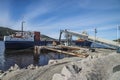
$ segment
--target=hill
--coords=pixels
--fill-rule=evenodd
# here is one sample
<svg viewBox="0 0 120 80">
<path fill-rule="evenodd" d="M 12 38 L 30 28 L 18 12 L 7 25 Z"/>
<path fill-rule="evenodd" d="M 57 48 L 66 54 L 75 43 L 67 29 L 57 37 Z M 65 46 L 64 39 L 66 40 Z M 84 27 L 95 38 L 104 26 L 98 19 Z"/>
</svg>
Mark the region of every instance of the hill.
<svg viewBox="0 0 120 80">
<path fill-rule="evenodd" d="M 50 37 L 43 34 L 41 34 L 41 40 L 52 41 L 57 39 L 55 39 Z"/>
<path fill-rule="evenodd" d="M 9 28 L 5 27 L 0 27 L 0 40 L 3 40 L 3 36 L 5 35 L 9 35 L 14 33 L 16 30 L 13 30 Z"/>
<path fill-rule="evenodd" d="M 0 40 L 3 40 L 4 35 L 7 35 L 5 36 L 10 35 L 16 32 L 17 31 L 19 30 L 15 30 L 5 27 L 0 27 Z M 55 39 L 50 37 L 43 34 L 41 34 L 41 40 L 57 40 Z"/>
</svg>

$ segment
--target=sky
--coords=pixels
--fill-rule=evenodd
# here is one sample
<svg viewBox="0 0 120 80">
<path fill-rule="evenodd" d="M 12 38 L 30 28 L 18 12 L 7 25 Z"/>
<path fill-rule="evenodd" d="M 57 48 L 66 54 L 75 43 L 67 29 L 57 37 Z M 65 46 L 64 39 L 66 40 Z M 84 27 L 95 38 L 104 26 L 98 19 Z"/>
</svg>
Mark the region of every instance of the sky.
<svg viewBox="0 0 120 80">
<path fill-rule="evenodd" d="M 67 29 L 69 30 L 78 32 L 87 31 L 89 35 L 95 36 L 94 30 L 96 27 L 97 31 L 97 37 L 105 38 L 106 39 L 113 40 L 117 38 L 116 32 L 117 30 L 117 26 L 120 26 L 120 0 L 0 0 L 0 26 L 2 26 L 14 29 L 21 30 L 21 22 L 24 21 L 25 21 L 24 26 L 24 30 L 27 31 L 40 31 L 41 33 L 54 38 L 59 38 L 60 29 L 61 30 Z"/>
</svg>

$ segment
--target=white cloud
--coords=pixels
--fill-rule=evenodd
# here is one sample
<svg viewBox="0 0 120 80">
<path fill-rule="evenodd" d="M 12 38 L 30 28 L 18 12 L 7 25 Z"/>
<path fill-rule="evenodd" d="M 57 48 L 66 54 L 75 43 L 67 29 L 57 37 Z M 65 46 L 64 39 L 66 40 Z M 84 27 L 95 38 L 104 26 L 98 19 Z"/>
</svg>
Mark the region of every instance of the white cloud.
<svg viewBox="0 0 120 80">
<path fill-rule="evenodd" d="M 10 10 L 9 11 L 10 2 L 8 0 L 8 2 L 5 0 L 3 1 L 1 1 L 0 4 L 0 26 L 8 26 L 12 25 L 13 22 L 11 21 Z"/>
<path fill-rule="evenodd" d="M 71 17 L 66 19 L 64 19 L 59 21 L 54 23 L 54 22 L 49 23 L 51 24 L 47 24 L 39 28 L 39 30 L 41 30 L 45 32 L 45 34 L 47 34 L 51 36 L 51 35 L 56 38 L 59 38 L 55 36 L 59 35 L 59 30 L 62 29 L 68 29 L 73 30 L 78 32 L 82 32 L 80 31 L 85 30 L 91 33 L 91 31 L 93 36 L 94 32 L 93 34 L 94 30 L 94 28 L 95 28 L 99 29 L 97 30 L 101 32 L 104 31 L 106 31 L 111 29 L 115 29 L 116 27 L 116 23 L 113 22 L 119 20 L 120 20 L 120 19 L 117 15 L 115 16 L 106 15 L 106 18 L 103 17 L 105 16 L 99 15 L 101 16 L 94 15 L 94 18 L 91 17 L 93 16 L 87 15 L 90 16 L 85 18 L 87 19 L 84 19 L 85 16 L 80 17 L 82 16 Z M 109 34 L 104 34 L 107 35 Z M 112 22 L 114 23 L 111 23 Z M 55 32 L 57 33 L 54 33 Z"/>
<path fill-rule="evenodd" d="M 59 20 L 56 22 L 52 22 L 48 24 L 44 25 L 44 27 L 49 28 L 49 27 L 54 28 L 60 28 L 58 27 L 63 28 L 66 26 L 68 27 L 66 28 L 74 28 L 72 27 L 76 28 L 81 26 L 82 27 L 83 25 L 84 29 L 83 27 L 84 30 L 85 26 L 88 28 L 89 27 L 100 27 L 99 24 L 105 24 L 105 23 L 117 20 L 120 20 L 120 19 L 117 15 L 115 16 L 111 16 L 106 14 L 105 17 L 106 15 L 106 19 L 104 16 L 100 15 L 99 16 L 95 15 L 94 16 L 93 18 L 92 14 L 88 15 L 80 16 L 73 17 L 75 16 L 72 17 L 72 16 L 68 18 L 63 18 L 63 19 L 59 21 Z"/>
<path fill-rule="evenodd" d="M 51 12 L 54 6 L 52 3 L 52 2 L 49 1 L 49 3 L 47 2 L 42 1 L 44 2 L 39 2 L 38 0 L 37 4 L 35 1 L 35 3 L 31 3 L 28 7 L 27 5 L 26 12 L 24 12 L 23 16 L 22 14 L 23 17 L 16 22 L 15 25 L 15 26 L 19 26 L 19 24 L 23 21 L 27 22 L 25 24 L 25 25 L 27 28 L 25 29 L 30 30 L 31 29 L 32 30 L 36 29 L 33 27 L 38 27 L 38 26 L 46 24 L 46 23 L 51 21 L 52 20 L 53 20 L 57 17 L 53 17 L 49 19 L 44 20 L 42 23 L 40 21 L 39 24 L 35 23 L 36 18 L 48 13 Z"/>
<path fill-rule="evenodd" d="M 73 30 L 79 32 L 83 30 L 85 30 L 89 32 L 93 32 L 95 27 L 97 27 L 98 30 L 101 31 L 109 30 L 115 27 L 116 23 L 113 23 L 120 20 L 119 14 L 118 13 L 120 12 L 110 12 L 110 13 L 106 11 L 104 12 L 103 10 L 102 12 L 98 11 L 89 12 L 85 14 L 80 14 L 76 16 L 74 15 L 69 16 L 63 15 L 65 17 L 61 17 L 58 15 L 57 14 L 52 16 L 49 18 L 45 19 L 41 22 L 36 22 L 35 23 L 37 17 L 40 17 L 44 15 L 45 14 L 53 13 L 53 15 L 55 11 L 60 11 L 58 12 L 62 13 L 62 11 L 67 10 L 67 8 L 71 10 L 75 8 L 77 8 L 78 10 L 82 10 L 79 8 L 90 9 L 114 9 L 118 8 L 119 4 L 113 1 L 115 0 L 110 0 L 108 4 L 106 0 L 104 4 L 103 1 L 99 1 L 97 2 L 94 0 L 76 0 L 74 1 L 79 1 L 79 3 L 75 5 L 76 7 L 72 6 L 77 2 L 74 3 L 74 4 L 70 3 L 70 1 L 69 0 L 65 2 L 63 1 L 65 3 L 61 3 L 59 0 L 58 2 L 53 0 L 54 1 L 49 0 L 45 1 L 44 0 L 41 2 L 36 3 L 32 3 L 26 8 L 26 12 L 23 12 L 23 14 L 24 18 L 20 18 L 19 20 L 14 22 L 11 17 L 9 7 L 9 5 L 5 6 L 5 8 L 0 9 L 0 15 L 2 15 L 0 19 L 0 25 L 2 25 L 15 26 L 11 28 L 18 29 L 22 28 L 21 27 L 21 23 L 23 20 L 27 23 L 24 24 L 25 27 L 24 28 L 25 30 L 29 30 L 36 31 L 36 30 L 41 32 L 44 34 L 48 35 L 52 37 L 58 38 L 60 28 L 61 29 L 68 29 Z M 96 2 L 94 3 L 92 3 L 92 1 Z M 110 6 L 106 6 L 108 5 L 112 5 Z M 112 4 L 113 2 L 113 6 Z M 73 8 L 71 7 L 75 7 Z M 35 21 L 33 21 L 34 19 Z M 50 2 L 47 2 L 48 1 Z"/>
</svg>

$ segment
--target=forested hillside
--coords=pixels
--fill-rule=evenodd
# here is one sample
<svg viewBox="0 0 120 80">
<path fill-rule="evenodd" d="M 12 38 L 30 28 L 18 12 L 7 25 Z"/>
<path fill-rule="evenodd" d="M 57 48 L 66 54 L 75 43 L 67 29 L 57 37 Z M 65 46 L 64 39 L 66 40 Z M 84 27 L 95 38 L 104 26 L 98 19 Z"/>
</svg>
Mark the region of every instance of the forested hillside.
<svg viewBox="0 0 120 80">
<path fill-rule="evenodd" d="M 10 35 L 16 32 L 17 31 L 19 30 L 15 30 L 8 28 L 4 27 L 0 27 L 0 40 L 3 40 L 3 37 L 6 35 Z M 41 35 L 41 40 L 55 40 L 55 39 L 42 34 Z"/>
</svg>

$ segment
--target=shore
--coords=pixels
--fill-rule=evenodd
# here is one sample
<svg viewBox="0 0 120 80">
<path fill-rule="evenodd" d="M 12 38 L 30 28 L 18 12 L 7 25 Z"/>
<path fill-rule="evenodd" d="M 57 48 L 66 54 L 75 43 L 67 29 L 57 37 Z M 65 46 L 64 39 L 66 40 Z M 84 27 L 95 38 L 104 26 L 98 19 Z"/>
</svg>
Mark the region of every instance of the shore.
<svg viewBox="0 0 120 80">
<path fill-rule="evenodd" d="M 116 53 L 116 51 L 115 50 L 103 49 L 96 49 L 96 51 L 95 52 L 91 52 L 86 50 L 89 55 L 87 58 L 82 58 L 76 57 L 66 58 L 58 60 L 50 60 L 48 64 L 49 65 L 43 66 L 39 66 L 41 67 L 30 65 L 26 68 L 20 69 L 15 63 L 15 66 L 13 66 L 8 70 L 4 72 L 2 71 L 0 71 L 0 79 L 3 80 L 119 80 L 120 78 L 120 54 Z M 78 51 L 76 52 L 80 52 L 82 51 Z"/>
</svg>

